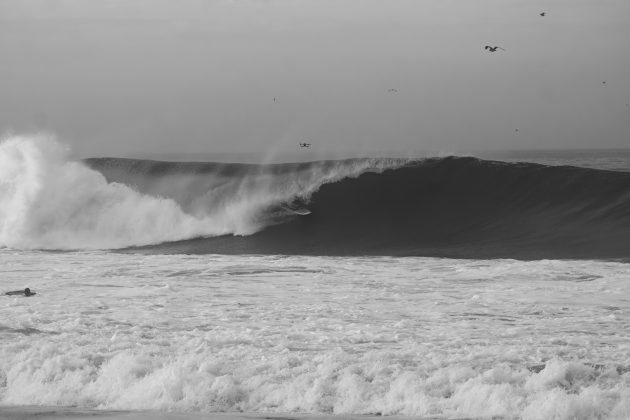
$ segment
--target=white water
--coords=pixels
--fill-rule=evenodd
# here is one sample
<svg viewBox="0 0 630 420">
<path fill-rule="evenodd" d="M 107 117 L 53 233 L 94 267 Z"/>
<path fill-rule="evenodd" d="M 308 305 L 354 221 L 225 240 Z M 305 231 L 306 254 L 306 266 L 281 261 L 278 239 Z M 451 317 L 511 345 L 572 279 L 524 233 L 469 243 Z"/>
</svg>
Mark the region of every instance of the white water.
<svg viewBox="0 0 630 420">
<path fill-rule="evenodd" d="M 262 216 L 269 207 L 300 197 L 308 197 L 323 184 L 370 171 L 378 171 L 401 164 L 402 160 L 364 160 L 349 165 L 313 166 L 312 171 L 280 177 L 265 176 L 228 180 L 204 180 L 209 189 L 198 192 L 186 212 L 178 202 L 165 196 L 143 194 L 121 183 L 108 183 L 103 175 L 78 162 L 69 161 L 67 148 L 52 138 L 44 136 L 16 136 L 0 142 L 0 246 L 21 249 L 51 249 L 56 250 L 89 249 L 111 249 L 228 234 L 244 235 L 251 234 L 265 227 L 270 221 Z M 186 191 L 188 185 L 198 181 L 191 177 L 184 182 L 176 175 L 169 190 Z"/>
<path fill-rule="evenodd" d="M 470 261 L 423 258 L 339 258 L 309 257 L 120 255 L 106 252 L 52 253 L 0 250 L 0 282 L 3 291 L 29 287 L 38 293 L 32 298 L 0 296 L 0 404 L 76 405 L 106 409 L 136 408 L 187 411 L 226 411 L 395 414 L 442 418 L 491 416 L 531 419 L 627 419 L 630 414 L 630 265 L 620 263 L 583 261 Z"/>
</svg>

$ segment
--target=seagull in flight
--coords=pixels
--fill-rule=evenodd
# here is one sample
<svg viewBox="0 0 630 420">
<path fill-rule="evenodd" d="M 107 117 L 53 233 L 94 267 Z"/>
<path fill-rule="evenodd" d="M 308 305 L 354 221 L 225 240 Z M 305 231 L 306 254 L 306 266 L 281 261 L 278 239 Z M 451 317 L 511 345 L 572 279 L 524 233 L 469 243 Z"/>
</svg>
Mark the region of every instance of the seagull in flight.
<svg viewBox="0 0 630 420">
<path fill-rule="evenodd" d="M 487 45 L 483 48 L 486 50 L 489 50 L 491 52 L 496 52 L 498 48 L 502 50 L 505 51 L 505 49 L 501 47 L 497 46 L 491 47 L 493 46 Z"/>
<path fill-rule="evenodd" d="M 305 148 L 306 148 L 310 147 L 310 143 L 299 143 L 300 147 Z"/>
</svg>

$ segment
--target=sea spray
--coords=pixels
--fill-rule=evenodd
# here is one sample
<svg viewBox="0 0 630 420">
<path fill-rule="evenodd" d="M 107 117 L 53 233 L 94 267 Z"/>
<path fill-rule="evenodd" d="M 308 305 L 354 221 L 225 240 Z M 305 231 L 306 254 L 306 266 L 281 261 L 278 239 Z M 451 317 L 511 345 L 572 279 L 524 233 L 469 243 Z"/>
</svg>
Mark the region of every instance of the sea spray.
<svg viewBox="0 0 630 420">
<path fill-rule="evenodd" d="M 108 183 L 103 175 L 78 162 L 68 161 L 68 149 L 51 138 L 39 137 L 13 137 L 0 143 L 0 245 L 15 248 L 73 249 L 112 248 L 186 238 L 195 235 L 213 235 L 227 232 L 208 218 L 204 219 L 196 218 L 183 212 L 179 205 L 173 200 L 141 194 L 126 186 L 118 183 Z"/>
<path fill-rule="evenodd" d="M 294 212 L 282 212 L 282 203 L 289 203 L 297 198 L 305 200 L 324 183 L 359 174 L 367 170 L 381 170 L 396 163 L 362 160 L 358 162 L 321 165 L 315 165 L 310 170 L 279 175 L 258 169 L 238 177 L 228 177 L 210 173 L 188 176 L 176 174 L 151 184 L 154 188 L 141 190 L 141 175 L 116 182 L 109 180 L 101 173 L 80 162 L 68 160 L 68 148 L 51 137 L 40 135 L 36 136 L 15 136 L 0 142 L 0 246 L 23 249 L 111 249 L 222 235 L 249 235 L 271 225 L 295 216 Z"/>
</svg>

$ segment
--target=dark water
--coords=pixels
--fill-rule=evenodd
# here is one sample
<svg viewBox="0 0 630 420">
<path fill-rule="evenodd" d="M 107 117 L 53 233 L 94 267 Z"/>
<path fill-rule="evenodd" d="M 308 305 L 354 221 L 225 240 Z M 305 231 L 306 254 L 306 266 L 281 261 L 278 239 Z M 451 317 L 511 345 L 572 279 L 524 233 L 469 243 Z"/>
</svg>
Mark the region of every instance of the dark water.
<svg viewBox="0 0 630 420">
<path fill-rule="evenodd" d="M 570 151 L 562 150 L 536 151 L 514 151 L 494 152 L 478 153 L 477 156 L 482 158 L 512 162 L 522 162 L 537 163 L 556 166 L 575 166 L 596 169 L 600 169 L 618 171 L 630 171 L 630 150 L 624 149 L 619 150 L 574 150 Z"/>
</svg>

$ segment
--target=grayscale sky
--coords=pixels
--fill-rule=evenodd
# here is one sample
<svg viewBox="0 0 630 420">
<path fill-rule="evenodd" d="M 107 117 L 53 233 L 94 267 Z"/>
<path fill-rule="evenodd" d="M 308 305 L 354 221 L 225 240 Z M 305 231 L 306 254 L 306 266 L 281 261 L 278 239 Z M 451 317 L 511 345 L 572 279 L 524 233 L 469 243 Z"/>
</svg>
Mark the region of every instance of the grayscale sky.
<svg viewBox="0 0 630 420">
<path fill-rule="evenodd" d="M 80 156 L 141 156 L 253 152 L 268 155 L 296 149 L 299 141 L 314 143 L 309 152 L 335 155 L 445 153 L 478 150 L 603 148 L 630 148 L 630 5 L 628 0 L 107 0 L 0 0 L 0 131 L 18 133 L 53 132 Z M 482 48 L 487 44 L 502 46 L 506 51 L 488 52 Z"/>
</svg>

